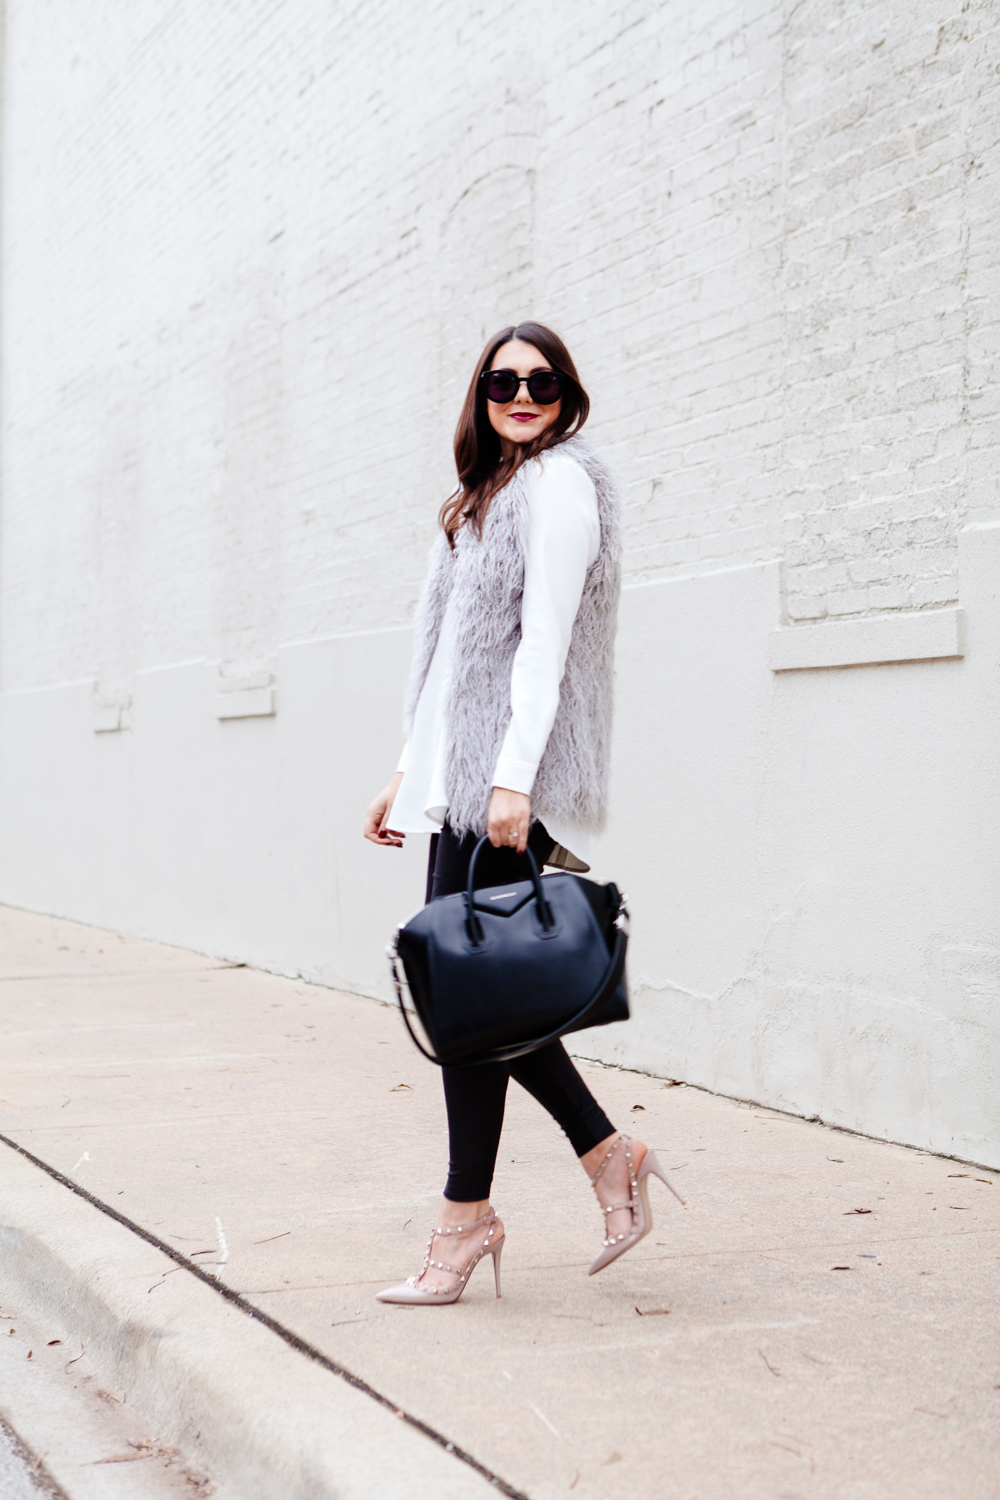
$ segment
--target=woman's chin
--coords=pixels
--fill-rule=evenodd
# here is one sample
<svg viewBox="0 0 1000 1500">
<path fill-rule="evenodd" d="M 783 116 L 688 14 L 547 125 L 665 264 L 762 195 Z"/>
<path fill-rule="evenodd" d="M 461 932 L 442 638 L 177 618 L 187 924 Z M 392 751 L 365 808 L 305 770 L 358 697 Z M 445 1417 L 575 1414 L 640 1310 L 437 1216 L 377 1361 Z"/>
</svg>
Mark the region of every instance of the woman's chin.
<svg viewBox="0 0 1000 1500">
<path fill-rule="evenodd" d="M 545 424 L 539 422 L 523 423 L 509 422 L 505 435 L 510 442 L 521 443 L 530 442 L 545 430 Z"/>
</svg>

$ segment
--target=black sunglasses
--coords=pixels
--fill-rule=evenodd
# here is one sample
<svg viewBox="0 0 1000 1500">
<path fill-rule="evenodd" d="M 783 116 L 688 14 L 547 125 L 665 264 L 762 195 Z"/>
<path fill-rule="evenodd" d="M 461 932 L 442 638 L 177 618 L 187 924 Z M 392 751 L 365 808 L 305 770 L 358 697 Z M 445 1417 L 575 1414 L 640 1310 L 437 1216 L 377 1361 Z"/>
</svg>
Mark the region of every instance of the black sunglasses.
<svg viewBox="0 0 1000 1500">
<path fill-rule="evenodd" d="M 556 403 L 562 395 L 564 378 L 560 372 L 549 370 L 539 370 L 526 377 L 520 377 L 511 369 L 483 371 L 480 379 L 485 387 L 487 397 L 490 401 L 500 404 L 507 404 L 517 397 L 522 383 L 526 384 L 529 397 L 535 404 L 548 405 Z"/>
</svg>

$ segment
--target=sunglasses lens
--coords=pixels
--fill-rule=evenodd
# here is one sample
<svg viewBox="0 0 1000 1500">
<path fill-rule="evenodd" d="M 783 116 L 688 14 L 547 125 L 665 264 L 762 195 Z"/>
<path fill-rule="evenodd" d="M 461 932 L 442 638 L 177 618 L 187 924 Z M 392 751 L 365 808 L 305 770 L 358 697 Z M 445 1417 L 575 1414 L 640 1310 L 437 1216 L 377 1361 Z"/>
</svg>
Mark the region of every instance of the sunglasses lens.
<svg viewBox="0 0 1000 1500">
<path fill-rule="evenodd" d="M 560 398 L 562 382 L 559 373 L 550 371 L 539 371 L 531 375 L 527 382 L 528 392 L 532 400 L 539 404 L 544 405 L 554 404 Z"/>
<path fill-rule="evenodd" d="M 517 393 L 518 383 L 516 376 L 510 371 L 488 372 L 485 382 L 487 398 L 491 401 L 498 403 L 506 403 L 512 401 Z"/>
</svg>

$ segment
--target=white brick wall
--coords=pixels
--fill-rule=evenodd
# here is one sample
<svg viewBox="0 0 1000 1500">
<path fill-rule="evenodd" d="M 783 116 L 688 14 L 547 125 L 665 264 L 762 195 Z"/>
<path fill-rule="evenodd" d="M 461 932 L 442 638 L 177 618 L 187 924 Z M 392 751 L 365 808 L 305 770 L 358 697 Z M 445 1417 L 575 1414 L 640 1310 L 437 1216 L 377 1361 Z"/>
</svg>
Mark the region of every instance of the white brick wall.
<svg viewBox="0 0 1000 1500">
<path fill-rule="evenodd" d="M 943 0 L 865 3 L 551 4 L 368 3 L 353 13 L 312 0 L 163 5 L 11 0 L 7 8 L 3 181 L 3 511 L 0 559 L 0 683 L 7 690 L 96 674 L 107 692 L 125 688 L 136 669 L 209 655 L 235 679 L 262 669 L 282 641 L 384 628 L 410 617 L 437 504 L 450 486 L 450 436 L 461 391 L 482 336 L 506 318 L 535 314 L 565 331 L 595 397 L 593 432 L 617 457 L 628 483 L 628 574 L 643 581 L 781 556 L 787 622 L 936 606 L 955 599 L 957 528 L 996 512 L 997 199 L 1000 41 L 991 5 Z"/>
<path fill-rule="evenodd" d="M 786 39 L 786 135 L 782 279 L 787 367 L 784 557 L 788 616 L 793 620 L 940 605 L 957 597 L 956 530 L 979 513 L 969 495 L 970 408 L 980 386 L 970 369 L 970 345 L 984 316 L 982 279 L 970 275 L 972 258 L 982 256 L 995 231 L 970 209 L 985 174 L 996 182 L 996 79 L 987 59 L 1000 63 L 995 11 L 985 6 L 806 6 L 795 11 Z M 994 119 L 980 111 L 990 97 Z M 997 510 L 995 489 L 985 509 Z"/>
</svg>

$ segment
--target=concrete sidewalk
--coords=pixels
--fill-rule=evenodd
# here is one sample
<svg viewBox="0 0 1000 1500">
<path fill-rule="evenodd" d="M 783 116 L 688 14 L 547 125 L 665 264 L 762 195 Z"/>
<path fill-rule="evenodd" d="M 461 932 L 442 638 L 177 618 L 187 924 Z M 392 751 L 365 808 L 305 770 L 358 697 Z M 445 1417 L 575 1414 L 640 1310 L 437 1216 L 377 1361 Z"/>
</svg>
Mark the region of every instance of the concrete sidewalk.
<svg viewBox="0 0 1000 1500">
<path fill-rule="evenodd" d="M 654 1184 L 655 1231 L 642 1246 L 593 1280 L 585 1272 L 602 1234 L 596 1201 L 554 1124 L 513 1085 L 493 1200 L 507 1223 L 503 1300 L 495 1300 L 489 1266 L 480 1267 L 460 1304 L 436 1310 L 381 1307 L 373 1292 L 419 1268 L 446 1162 L 444 1119 L 438 1073 L 415 1053 L 394 1013 L 372 1002 L 53 919 L 0 908 L 3 1057 L 0 1163 L 0 1310 L 21 1306 L 83 1345 L 96 1373 L 210 1474 L 220 1497 L 473 1497 L 479 1494 L 704 1500 L 996 1500 L 1000 1493 L 1000 1198 L 998 1174 L 824 1128 L 643 1076 L 584 1065 L 592 1085 L 617 1123 L 654 1145 L 689 1202 L 686 1212 Z M 13 1148 L 16 1144 L 150 1236 L 147 1241 Z M 54 1477 L 77 1495 L 67 1463 Z M 0 1411 L 7 1416 L 15 1397 L 0 1389 Z"/>
</svg>

